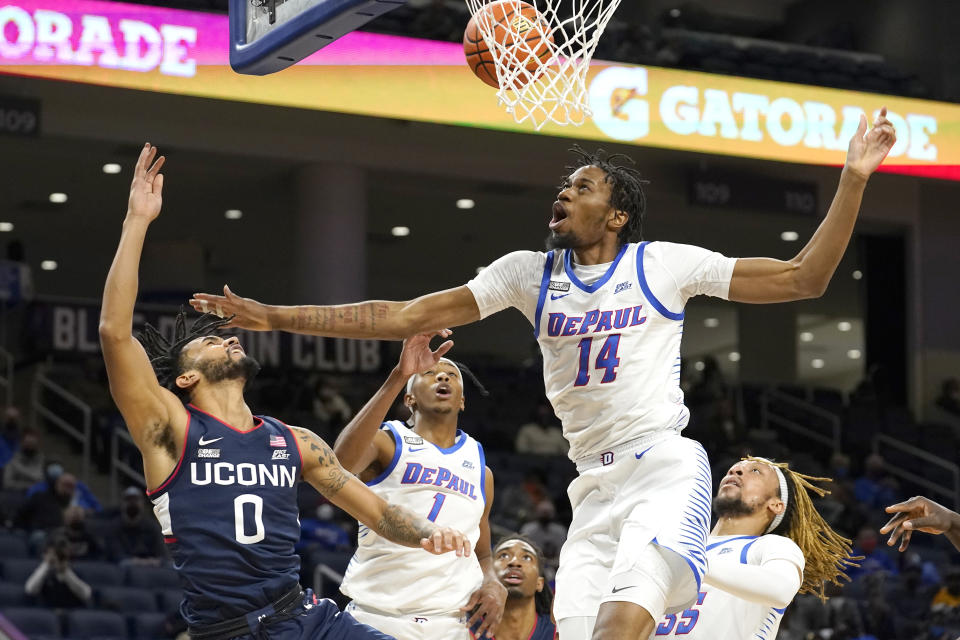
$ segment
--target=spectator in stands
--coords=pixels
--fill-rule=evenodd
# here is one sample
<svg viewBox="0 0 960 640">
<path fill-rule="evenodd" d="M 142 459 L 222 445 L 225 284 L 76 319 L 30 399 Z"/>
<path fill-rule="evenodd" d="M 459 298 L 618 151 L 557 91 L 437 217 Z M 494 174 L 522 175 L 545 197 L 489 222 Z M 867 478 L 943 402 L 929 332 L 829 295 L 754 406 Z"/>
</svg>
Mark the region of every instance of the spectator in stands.
<svg viewBox="0 0 960 640">
<path fill-rule="evenodd" d="M 799 640 L 852 640 L 863 636 L 863 621 L 856 602 L 844 594 L 839 585 L 828 582 L 825 586 L 825 594 L 829 599 L 824 603 L 814 594 L 810 593 L 797 596 L 785 620 L 789 637 Z"/>
<path fill-rule="evenodd" d="M 8 489 L 24 490 L 44 479 L 44 456 L 40 449 L 38 434 L 32 430 L 25 430 L 21 437 L 15 453 L 3 468 L 3 488 Z"/>
<path fill-rule="evenodd" d="M 950 378 L 943 381 L 940 394 L 935 401 L 936 406 L 950 414 L 956 417 L 960 417 L 960 381 L 956 378 Z"/>
<path fill-rule="evenodd" d="M 534 419 L 520 427 L 515 442 L 515 450 L 519 453 L 527 453 L 537 455 L 566 455 L 569 445 L 563 436 L 562 431 L 557 425 L 552 409 L 545 403 L 539 403 Z"/>
<path fill-rule="evenodd" d="M 96 560 L 103 557 L 103 548 L 101 543 L 90 531 L 87 526 L 85 509 L 77 505 L 72 505 L 65 508 L 63 516 L 64 526 L 55 533 L 54 537 L 62 536 L 67 539 L 70 546 L 70 558 L 77 560 Z"/>
<path fill-rule="evenodd" d="M 24 587 L 27 594 L 37 598 L 40 605 L 53 608 L 69 608 L 85 606 L 91 602 L 92 588 L 76 575 L 72 568 L 69 541 L 62 535 L 50 539 L 45 549 L 42 562 L 27 580 Z"/>
<path fill-rule="evenodd" d="M 878 510 L 896 501 L 897 495 L 893 487 L 892 479 L 885 473 L 885 461 L 879 454 L 871 454 L 866 458 L 864 468 L 864 475 L 856 480 L 854 484 L 854 493 L 856 498 L 863 506 L 872 510 Z"/>
<path fill-rule="evenodd" d="M 18 409 L 14 407 L 7 407 L 4 412 L 2 428 L 0 428 L 0 467 L 4 467 L 13 457 L 17 450 L 21 432 L 20 413 Z M 4 487 L 9 488 L 5 483 Z"/>
<path fill-rule="evenodd" d="M 935 595 L 931 603 L 930 611 L 934 616 L 934 621 L 938 624 L 950 628 L 960 627 L 960 568 L 954 566 L 946 573 L 945 583 Z M 954 633 L 950 637 L 955 637 Z"/>
<path fill-rule="evenodd" d="M 914 630 L 913 637 L 923 628 L 922 622 L 930 610 L 933 594 L 931 588 L 922 582 L 923 572 L 923 562 L 920 556 L 915 553 L 905 555 L 905 561 L 899 579 L 892 587 L 889 592 L 888 599 L 896 604 L 896 613 L 901 619 L 900 626 L 915 626 L 910 623 L 917 622 L 921 624 Z"/>
<path fill-rule="evenodd" d="M 55 468 L 52 473 L 57 479 L 43 483 L 46 489 L 27 494 L 28 498 L 21 508 L 16 519 L 17 527 L 37 532 L 44 532 L 60 527 L 64 524 L 64 510 L 75 501 L 77 480 L 73 474 L 62 472 L 62 467 L 58 473 Z M 33 539 L 35 543 L 42 541 L 42 536 Z M 48 479 L 52 472 L 48 466 Z"/>
<path fill-rule="evenodd" d="M 501 496 L 497 501 L 499 507 L 498 522 L 509 529 L 517 530 L 521 524 L 534 517 L 536 506 L 545 500 L 550 500 L 545 484 L 543 472 L 537 469 L 530 469 L 526 473 L 522 484 L 510 484 L 502 491 Z"/>
<path fill-rule="evenodd" d="M 136 487 L 130 486 L 124 490 L 121 499 L 120 512 L 105 528 L 104 535 L 110 542 L 109 555 L 112 560 L 125 564 L 158 565 L 166 560 L 166 552 L 161 531 L 155 518 L 148 517 L 144 502 L 143 492 Z"/>
<path fill-rule="evenodd" d="M 544 559 L 558 560 L 560 550 L 567 537 L 567 528 L 561 524 L 555 521 L 556 515 L 553 503 L 548 500 L 543 500 L 537 505 L 535 510 L 536 520 L 525 523 L 520 529 L 520 533 L 534 541 L 543 551 Z"/>
<path fill-rule="evenodd" d="M 308 546 L 320 548 L 327 551 L 344 551 L 351 550 L 353 545 L 348 533 L 335 519 L 335 510 L 329 503 L 322 503 L 316 509 L 316 518 L 301 518 L 301 537 L 296 550 Z"/>
<path fill-rule="evenodd" d="M 102 511 L 100 503 L 86 484 L 78 480 L 70 473 L 71 483 L 73 487 L 70 504 L 78 504 L 89 511 L 96 512 Z M 48 464 L 45 471 L 45 479 L 27 489 L 26 497 L 30 498 L 37 493 L 48 491 L 50 487 L 55 485 L 60 477 L 64 472 L 63 465 L 54 462 Z"/>
<path fill-rule="evenodd" d="M 34 291 L 31 270 L 25 259 L 25 252 L 23 244 L 18 240 L 13 240 L 6 245 L 6 259 L 0 259 L 0 307 L 7 308 L 14 307 L 25 301 L 32 300 Z"/>
<path fill-rule="evenodd" d="M 353 414 L 352 410 L 346 401 L 329 380 L 320 380 L 315 386 L 315 396 L 313 400 L 313 415 L 321 424 L 337 432 L 349 422 Z"/>
<path fill-rule="evenodd" d="M 898 573 L 897 566 L 892 557 L 888 555 L 883 549 L 878 548 L 878 536 L 873 527 L 865 526 L 858 532 L 853 550 L 853 556 L 863 556 L 863 559 L 858 561 L 860 566 L 850 568 L 847 572 L 851 579 L 855 579 L 882 571 L 894 574 Z"/>
</svg>

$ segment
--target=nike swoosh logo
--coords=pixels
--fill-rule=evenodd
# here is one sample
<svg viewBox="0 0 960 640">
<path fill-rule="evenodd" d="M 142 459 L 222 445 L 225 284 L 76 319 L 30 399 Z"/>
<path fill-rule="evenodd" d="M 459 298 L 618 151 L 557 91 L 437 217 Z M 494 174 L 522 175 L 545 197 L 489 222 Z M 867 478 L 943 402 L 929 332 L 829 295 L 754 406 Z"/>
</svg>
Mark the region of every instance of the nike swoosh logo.
<svg viewBox="0 0 960 640">
<path fill-rule="evenodd" d="M 408 451 L 412 453 L 415 452 L 421 451 L 426 449 L 426 447 L 423 447 L 415 449 L 413 448 L 408 448 Z"/>
<path fill-rule="evenodd" d="M 630 586 L 626 586 L 612 589 L 612 593 L 615 594 L 623 590 L 636 587 L 634 586 L 636 585 L 628 585 Z"/>
<path fill-rule="evenodd" d="M 640 459 L 641 459 L 643 455 L 651 449 L 654 447 L 651 447 L 653 446 L 649 447 L 643 451 L 637 454 L 635 452 L 635 458 L 639 460 Z"/>
<path fill-rule="evenodd" d="M 210 444 L 211 444 L 220 440 L 224 438 L 222 437 L 214 438 L 209 440 L 205 440 L 202 436 L 198 443 L 200 446 L 204 446 Z"/>
<path fill-rule="evenodd" d="M 569 293 L 561 295 L 551 294 L 551 300 L 557 300 L 565 297 L 572 294 Z"/>
</svg>

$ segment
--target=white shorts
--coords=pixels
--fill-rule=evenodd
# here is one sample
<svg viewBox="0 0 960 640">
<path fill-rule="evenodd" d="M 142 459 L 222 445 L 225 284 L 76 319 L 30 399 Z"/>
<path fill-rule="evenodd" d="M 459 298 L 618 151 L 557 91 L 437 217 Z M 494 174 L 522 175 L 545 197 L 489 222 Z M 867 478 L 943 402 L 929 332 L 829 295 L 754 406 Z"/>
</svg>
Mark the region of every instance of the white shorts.
<svg viewBox="0 0 960 640">
<path fill-rule="evenodd" d="M 400 640 L 472 640 L 466 624 L 467 617 L 459 612 L 427 616 L 396 616 L 361 607 L 352 602 L 344 609 L 359 621 Z"/>
<path fill-rule="evenodd" d="M 561 550 L 559 568 L 556 578 L 555 617 L 559 620 L 572 617 L 596 617 L 601 602 L 628 601 L 644 607 L 656 621 L 666 612 L 684 609 L 696 599 L 706 566 L 705 548 L 710 525 L 712 484 L 707 456 L 700 444 L 669 431 L 640 438 L 578 463 L 580 474 L 569 486 L 568 493 L 573 509 L 573 517 L 566 541 Z"/>
</svg>

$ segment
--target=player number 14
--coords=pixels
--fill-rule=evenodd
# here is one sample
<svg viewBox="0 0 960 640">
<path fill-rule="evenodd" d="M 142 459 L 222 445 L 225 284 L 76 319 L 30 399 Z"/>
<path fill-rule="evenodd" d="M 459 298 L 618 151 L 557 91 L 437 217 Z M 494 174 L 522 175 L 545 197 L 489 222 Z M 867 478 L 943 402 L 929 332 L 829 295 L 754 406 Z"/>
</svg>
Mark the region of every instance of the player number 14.
<svg viewBox="0 0 960 640">
<path fill-rule="evenodd" d="M 617 374 L 617 367 L 621 364 L 618 355 L 618 351 L 621 334 L 611 334 L 606 339 L 601 347 L 594 364 L 595 369 L 604 371 L 600 383 L 609 383 L 615 381 Z M 579 366 L 575 386 L 586 386 L 590 379 L 590 362 L 593 337 L 582 338 L 578 345 L 579 351 Z"/>
</svg>

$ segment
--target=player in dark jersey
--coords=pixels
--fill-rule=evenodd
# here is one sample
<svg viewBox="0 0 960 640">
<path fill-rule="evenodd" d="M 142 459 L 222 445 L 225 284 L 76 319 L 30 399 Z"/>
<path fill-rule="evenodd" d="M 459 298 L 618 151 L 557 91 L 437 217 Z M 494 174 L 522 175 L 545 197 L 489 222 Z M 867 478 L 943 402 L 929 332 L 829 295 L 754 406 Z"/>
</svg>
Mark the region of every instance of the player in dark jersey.
<svg viewBox="0 0 960 640">
<path fill-rule="evenodd" d="M 494 569 L 499 580 L 507 588 L 508 596 L 502 617 L 494 640 L 554 640 L 556 629 L 551 617 L 553 594 L 544 574 L 542 552 L 536 544 L 525 536 L 517 534 L 503 537 L 493 550 Z"/>
<path fill-rule="evenodd" d="M 163 176 L 159 172 L 164 160 L 149 143 L 142 150 L 136 166 L 120 243 L 106 282 L 99 331 L 112 394 L 141 453 L 148 491 L 185 591 L 181 609 L 193 639 L 220 640 L 245 637 L 270 638 L 390 638 L 340 612 L 333 603 L 305 597 L 299 586 L 299 560 L 293 549 L 299 537 L 296 481 L 302 477 L 330 500 L 382 536 L 396 543 L 437 553 L 470 554 L 469 543 L 462 533 L 433 523 L 401 507 L 387 503 L 341 467 L 330 447 L 312 432 L 266 417 L 253 415 L 244 400 L 244 386 L 260 369 L 257 362 L 246 354 L 235 337 L 225 338 L 209 333 L 223 322 L 205 315 L 188 332 L 181 313 L 171 342 L 149 326 L 138 342 L 131 333 L 138 283 L 139 261 L 147 228 L 160 213 Z"/>
</svg>

